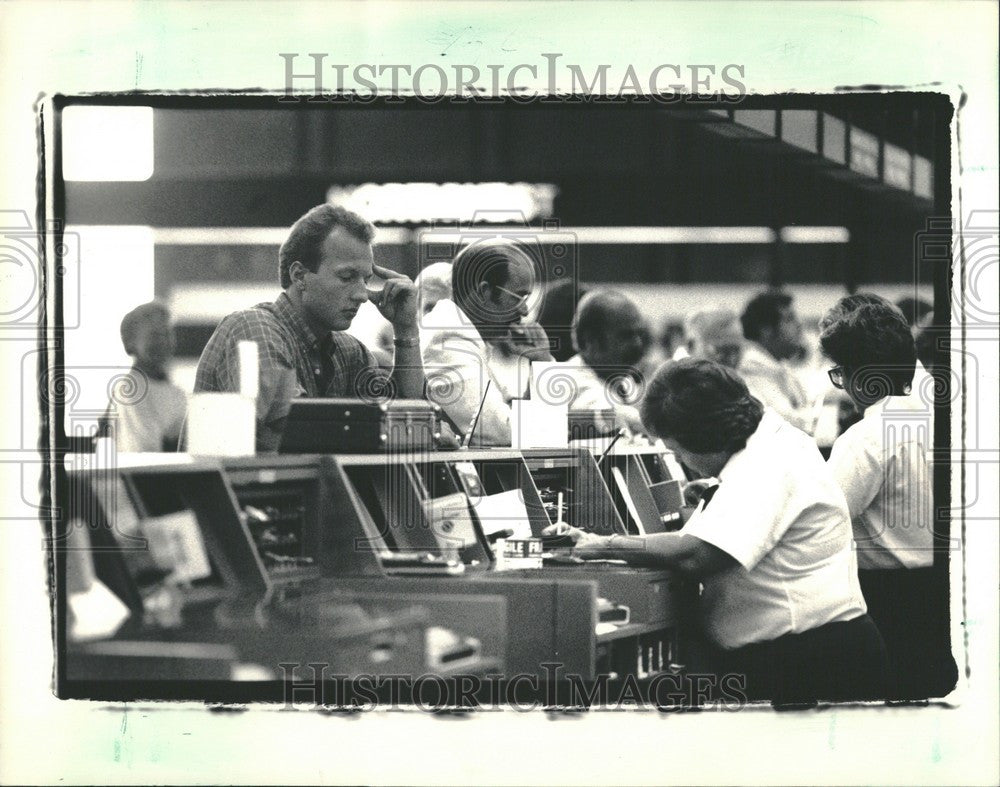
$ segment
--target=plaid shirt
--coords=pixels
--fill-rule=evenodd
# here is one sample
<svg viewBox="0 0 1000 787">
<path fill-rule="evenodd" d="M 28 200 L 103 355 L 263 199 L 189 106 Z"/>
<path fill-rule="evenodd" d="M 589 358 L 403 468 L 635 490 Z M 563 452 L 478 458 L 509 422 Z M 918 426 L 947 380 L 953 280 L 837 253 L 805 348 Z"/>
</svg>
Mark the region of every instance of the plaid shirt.
<svg viewBox="0 0 1000 787">
<path fill-rule="evenodd" d="M 343 332 L 331 332 L 324 341 L 319 340 L 282 292 L 273 303 L 263 303 L 225 317 L 216 329 L 200 357 L 194 387 L 195 392 L 235 392 L 239 390 L 239 368 L 238 341 L 253 341 L 257 344 L 260 374 L 260 386 L 257 402 L 258 450 L 271 450 L 277 447 L 290 400 L 297 397 L 352 397 L 363 398 L 381 395 L 387 376 L 371 353 L 359 340 Z"/>
</svg>

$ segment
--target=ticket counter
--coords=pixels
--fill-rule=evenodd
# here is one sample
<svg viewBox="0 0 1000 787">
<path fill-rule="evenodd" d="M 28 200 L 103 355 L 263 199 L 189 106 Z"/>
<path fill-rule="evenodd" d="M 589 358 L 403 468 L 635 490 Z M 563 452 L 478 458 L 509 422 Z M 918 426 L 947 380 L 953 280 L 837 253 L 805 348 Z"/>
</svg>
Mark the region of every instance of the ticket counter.
<svg viewBox="0 0 1000 787">
<path fill-rule="evenodd" d="M 83 681 L 117 675 L 143 680 L 281 680 L 283 664 L 325 663 L 338 674 L 483 674 L 551 676 L 553 668 L 586 681 L 630 675 L 641 678 L 683 669 L 687 636 L 698 590 L 673 572 L 632 568 L 613 561 L 582 561 L 541 539 L 542 530 L 559 519 L 599 533 L 631 532 L 592 452 L 580 448 L 523 451 L 491 450 L 390 454 L 289 455 L 122 468 L 112 473 L 69 473 L 78 510 L 69 517 L 74 527 L 88 521 L 95 576 L 127 606 L 130 620 L 111 636 L 71 641 L 67 650 L 67 679 Z M 181 596 L 172 627 L 147 609 L 165 584 Z M 179 567 L 166 565 L 164 546 L 172 538 Z M 511 559 L 511 546 L 533 552 Z M 171 640 L 199 647 L 167 647 Z M 192 660 L 171 657 L 186 652 Z"/>
</svg>

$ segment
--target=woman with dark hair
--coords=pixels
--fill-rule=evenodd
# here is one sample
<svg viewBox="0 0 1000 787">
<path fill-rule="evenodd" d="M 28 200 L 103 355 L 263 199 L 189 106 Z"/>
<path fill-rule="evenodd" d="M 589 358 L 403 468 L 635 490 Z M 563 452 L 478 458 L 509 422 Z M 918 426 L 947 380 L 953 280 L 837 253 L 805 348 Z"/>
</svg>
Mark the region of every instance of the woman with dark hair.
<svg viewBox="0 0 1000 787">
<path fill-rule="evenodd" d="M 701 617 L 705 634 L 719 649 L 719 672 L 745 674 L 748 697 L 790 703 L 884 697 L 885 657 L 881 637 L 868 615 L 859 587 L 845 498 L 810 438 L 761 405 L 735 373 L 712 361 L 687 359 L 661 366 L 650 384 L 642 408 L 643 421 L 691 472 L 720 481 L 680 531 L 639 537 L 594 535 L 574 528 L 557 527 L 573 539 L 577 555 L 621 558 L 632 564 L 677 569 L 702 582 Z"/>
<path fill-rule="evenodd" d="M 934 572 L 934 516 L 932 471 L 929 458 L 934 436 L 933 380 L 920 368 L 910 327 L 896 305 L 871 295 L 861 304 L 840 300 L 823 319 L 820 341 L 824 353 L 835 365 L 829 372 L 832 383 L 848 395 L 862 418 L 835 441 L 829 463 L 845 495 L 854 530 L 861 586 L 872 616 L 884 636 L 895 681 L 891 696 L 897 699 L 913 699 L 947 695 L 958 678 L 948 645 L 948 611 L 945 576 Z"/>
</svg>

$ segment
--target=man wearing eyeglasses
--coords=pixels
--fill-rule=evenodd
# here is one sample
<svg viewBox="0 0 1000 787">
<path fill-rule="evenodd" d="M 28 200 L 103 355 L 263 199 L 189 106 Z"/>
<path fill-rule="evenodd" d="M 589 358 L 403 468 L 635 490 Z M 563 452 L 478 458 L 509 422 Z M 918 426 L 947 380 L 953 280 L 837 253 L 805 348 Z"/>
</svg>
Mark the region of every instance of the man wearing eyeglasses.
<svg viewBox="0 0 1000 787">
<path fill-rule="evenodd" d="M 421 322 L 421 349 L 428 382 L 428 398 L 438 403 L 462 434 L 469 431 L 482 401 L 482 408 L 470 445 L 509 446 L 511 441 L 510 401 L 526 395 L 532 361 L 553 361 L 548 339 L 542 326 L 528 320 L 530 300 L 536 290 L 536 264 L 527 248 L 507 239 L 493 238 L 470 244 L 462 249 L 452 264 L 452 298 L 440 300 Z"/>
<path fill-rule="evenodd" d="M 852 520 L 861 585 L 870 614 L 883 635 L 896 679 L 893 698 L 912 699 L 943 696 L 955 685 L 955 666 L 947 646 L 947 594 L 943 583 L 936 583 L 934 572 L 934 502 L 930 455 L 934 434 L 933 403 L 919 396 L 915 345 L 910 328 L 899 309 L 876 295 L 845 297 L 823 318 L 820 340 L 824 354 L 835 364 L 828 372 L 832 384 L 846 393 L 863 417 L 835 441 L 829 462 L 845 496 Z"/>
</svg>

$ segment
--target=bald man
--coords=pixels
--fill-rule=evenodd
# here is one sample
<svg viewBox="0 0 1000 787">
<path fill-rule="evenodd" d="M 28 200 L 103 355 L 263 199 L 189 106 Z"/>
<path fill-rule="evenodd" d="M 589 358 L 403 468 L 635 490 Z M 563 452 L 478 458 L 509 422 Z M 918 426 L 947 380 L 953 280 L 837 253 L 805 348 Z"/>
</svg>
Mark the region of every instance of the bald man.
<svg viewBox="0 0 1000 787">
<path fill-rule="evenodd" d="M 649 347 L 650 335 L 648 324 L 634 303 L 623 294 L 613 290 L 590 291 L 582 298 L 577 308 L 572 327 L 573 344 L 578 353 L 565 364 L 575 370 L 572 374 L 578 390 L 570 406 L 570 410 L 599 409 L 615 409 L 618 426 L 624 426 L 634 431 L 643 431 L 641 420 L 635 406 L 643 393 L 642 376 L 637 367 Z"/>
<path fill-rule="evenodd" d="M 475 421 L 476 427 L 469 444 L 477 446 L 511 446 L 511 400 L 523 398 L 527 391 L 532 361 L 553 362 L 548 338 L 540 325 L 528 320 L 529 301 L 537 289 L 537 263 L 527 248 L 516 242 L 501 238 L 488 238 L 465 246 L 454 259 L 452 266 L 451 297 L 440 299 L 421 321 L 421 347 L 428 380 L 428 398 L 440 405 L 460 434 L 465 434 Z"/>
</svg>

